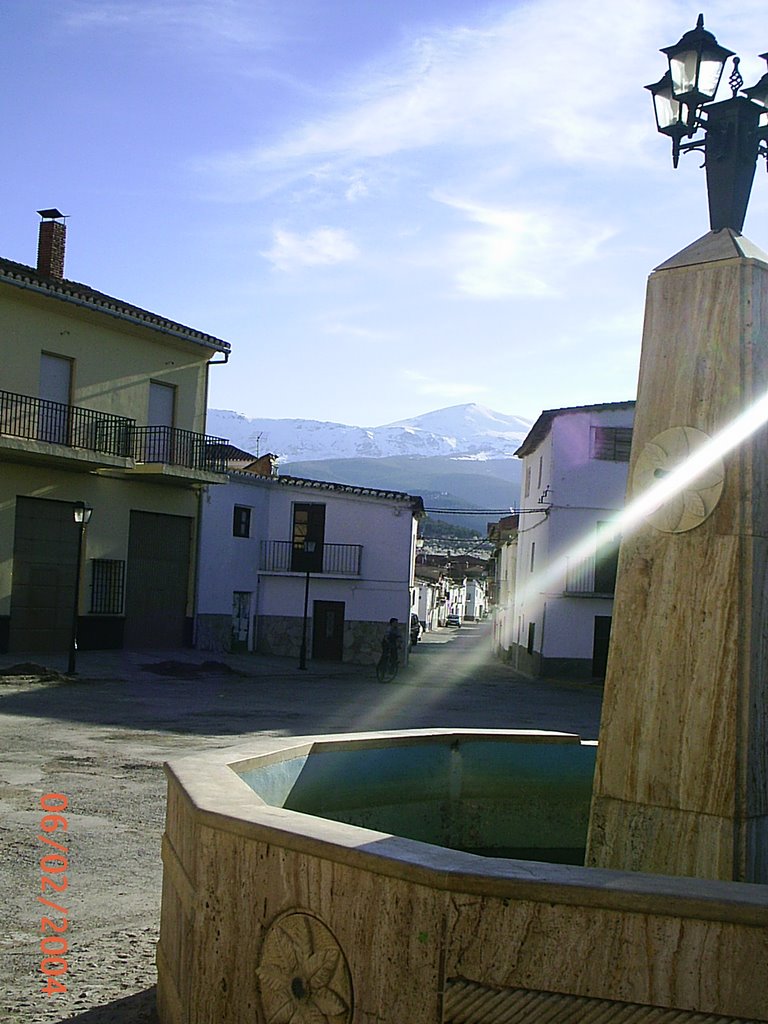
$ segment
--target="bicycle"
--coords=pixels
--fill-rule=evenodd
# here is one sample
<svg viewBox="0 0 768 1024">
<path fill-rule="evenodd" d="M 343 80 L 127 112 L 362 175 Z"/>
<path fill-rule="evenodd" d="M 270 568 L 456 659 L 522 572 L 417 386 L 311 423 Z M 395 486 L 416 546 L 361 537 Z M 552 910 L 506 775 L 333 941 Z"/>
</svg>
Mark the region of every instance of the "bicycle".
<svg viewBox="0 0 768 1024">
<path fill-rule="evenodd" d="M 387 683 L 393 680 L 398 673 L 399 663 L 396 647 L 392 646 L 383 651 L 376 668 L 377 680 L 382 683 Z"/>
</svg>

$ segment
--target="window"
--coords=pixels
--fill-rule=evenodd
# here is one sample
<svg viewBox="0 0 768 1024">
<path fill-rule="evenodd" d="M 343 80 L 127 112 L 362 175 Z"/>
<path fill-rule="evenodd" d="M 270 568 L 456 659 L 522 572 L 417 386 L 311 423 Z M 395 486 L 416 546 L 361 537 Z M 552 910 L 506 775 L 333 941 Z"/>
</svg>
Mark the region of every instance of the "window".
<svg viewBox="0 0 768 1024">
<path fill-rule="evenodd" d="M 250 536 L 251 508 L 244 506 L 235 505 L 233 511 L 233 529 L 232 527 L 233 536 L 246 538 Z"/>
<path fill-rule="evenodd" d="M 535 542 L 532 542 L 531 546 L 530 565 L 530 572 L 534 572 L 535 554 Z"/>
<path fill-rule="evenodd" d="M 590 456 L 594 459 L 623 462 L 629 462 L 632 437 L 632 427 L 602 427 L 592 426 L 591 431 L 591 445 Z"/>
<path fill-rule="evenodd" d="M 123 613 L 123 604 L 125 569 L 125 564 L 124 560 L 94 559 L 90 562 L 92 566 L 91 613 L 96 614 L 108 614 L 119 615 Z"/>
<path fill-rule="evenodd" d="M 539 456 L 537 489 L 538 490 L 541 488 L 543 471 L 543 456 Z"/>
<path fill-rule="evenodd" d="M 525 473 L 525 487 L 524 496 L 528 497 L 530 493 L 531 483 L 531 472 L 532 468 L 531 465 L 527 465 Z"/>
<path fill-rule="evenodd" d="M 325 505 L 310 503 L 294 503 L 293 510 L 291 572 L 322 572 L 325 516 Z"/>
<path fill-rule="evenodd" d="M 535 627 L 535 622 L 530 622 L 528 626 L 527 651 L 528 655 L 532 655 L 534 651 Z"/>
</svg>

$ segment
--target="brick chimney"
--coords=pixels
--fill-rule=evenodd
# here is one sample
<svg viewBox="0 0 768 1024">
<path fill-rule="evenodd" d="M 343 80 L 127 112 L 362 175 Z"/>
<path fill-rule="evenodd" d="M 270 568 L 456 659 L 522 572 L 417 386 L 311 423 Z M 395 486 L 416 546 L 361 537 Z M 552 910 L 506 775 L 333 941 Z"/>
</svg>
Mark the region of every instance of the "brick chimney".
<svg viewBox="0 0 768 1024">
<path fill-rule="evenodd" d="M 39 231 L 37 262 L 37 271 L 41 274 L 60 279 L 64 278 L 64 267 L 66 232 L 65 217 L 58 209 L 44 209 L 36 212 L 44 219 L 40 222 Z"/>
</svg>

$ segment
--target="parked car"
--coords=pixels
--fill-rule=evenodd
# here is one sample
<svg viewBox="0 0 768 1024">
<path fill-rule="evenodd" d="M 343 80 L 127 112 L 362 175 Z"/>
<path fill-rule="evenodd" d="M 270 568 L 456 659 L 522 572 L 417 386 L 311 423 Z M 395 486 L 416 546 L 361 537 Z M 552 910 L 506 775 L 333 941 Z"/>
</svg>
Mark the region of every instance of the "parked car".
<svg viewBox="0 0 768 1024">
<path fill-rule="evenodd" d="M 410 640 L 412 645 L 417 643 L 420 637 L 422 630 L 421 624 L 416 613 L 411 613 L 410 622 Z"/>
<path fill-rule="evenodd" d="M 446 626 L 461 627 L 462 625 L 462 620 L 460 615 L 456 614 L 449 614 L 446 619 Z"/>
</svg>

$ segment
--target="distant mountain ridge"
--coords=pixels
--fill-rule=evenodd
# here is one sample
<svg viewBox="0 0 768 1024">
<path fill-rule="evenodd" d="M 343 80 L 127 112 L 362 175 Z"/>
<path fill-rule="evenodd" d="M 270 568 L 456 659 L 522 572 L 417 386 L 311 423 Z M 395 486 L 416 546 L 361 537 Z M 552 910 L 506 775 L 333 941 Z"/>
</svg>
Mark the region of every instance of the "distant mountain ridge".
<svg viewBox="0 0 768 1024">
<path fill-rule="evenodd" d="M 421 458 L 442 457 L 479 460 L 512 458 L 530 429 L 531 421 L 522 417 L 499 413 L 477 404 L 471 403 L 433 411 L 416 417 L 375 427 L 362 427 L 314 420 L 253 418 L 231 411 L 212 409 L 208 411 L 207 433 L 226 438 L 233 444 L 255 454 L 274 453 L 284 462 L 350 459 L 378 459 L 404 456 Z"/>
</svg>

